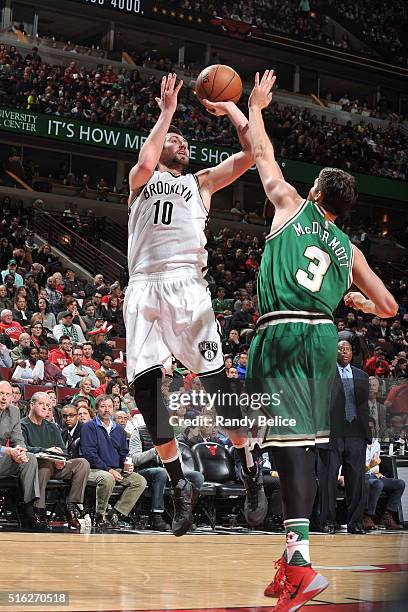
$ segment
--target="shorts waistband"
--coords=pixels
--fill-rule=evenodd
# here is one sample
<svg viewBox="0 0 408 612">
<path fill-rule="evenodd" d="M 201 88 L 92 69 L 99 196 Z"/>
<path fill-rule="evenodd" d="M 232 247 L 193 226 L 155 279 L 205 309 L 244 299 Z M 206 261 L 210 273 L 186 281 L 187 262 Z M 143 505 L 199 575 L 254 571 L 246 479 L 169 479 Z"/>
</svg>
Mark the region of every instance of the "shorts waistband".
<svg viewBox="0 0 408 612">
<path fill-rule="evenodd" d="M 161 282 L 178 280 L 189 279 L 203 279 L 203 275 L 200 269 L 188 268 L 178 268 L 174 270 L 149 274 L 137 274 L 130 276 L 129 285 L 141 282 Z"/>
<path fill-rule="evenodd" d="M 333 320 L 325 313 L 305 311 L 276 311 L 274 312 L 266 313 L 259 318 L 256 325 L 257 330 L 265 328 L 266 326 L 287 323 L 304 323 L 312 325 L 321 324 L 333 324 Z"/>
</svg>

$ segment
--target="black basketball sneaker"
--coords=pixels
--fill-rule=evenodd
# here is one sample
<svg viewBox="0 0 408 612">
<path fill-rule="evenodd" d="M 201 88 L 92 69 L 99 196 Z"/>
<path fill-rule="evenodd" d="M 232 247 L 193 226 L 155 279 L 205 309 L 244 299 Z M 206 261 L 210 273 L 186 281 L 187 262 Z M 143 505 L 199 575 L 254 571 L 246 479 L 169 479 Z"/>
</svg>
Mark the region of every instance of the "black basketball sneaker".
<svg viewBox="0 0 408 612">
<path fill-rule="evenodd" d="M 183 535 L 192 528 L 193 521 L 193 510 L 198 497 L 198 492 L 194 486 L 187 480 L 179 480 L 178 484 L 173 488 L 172 493 L 174 512 L 172 523 L 172 530 L 174 535 L 178 537 Z"/>
<path fill-rule="evenodd" d="M 265 520 L 268 510 L 268 505 L 263 485 L 262 473 L 258 466 L 256 474 L 246 474 L 242 471 L 242 477 L 246 492 L 246 498 L 244 508 L 244 513 L 247 524 L 251 527 L 255 527 L 261 524 Z"/>
</svg>

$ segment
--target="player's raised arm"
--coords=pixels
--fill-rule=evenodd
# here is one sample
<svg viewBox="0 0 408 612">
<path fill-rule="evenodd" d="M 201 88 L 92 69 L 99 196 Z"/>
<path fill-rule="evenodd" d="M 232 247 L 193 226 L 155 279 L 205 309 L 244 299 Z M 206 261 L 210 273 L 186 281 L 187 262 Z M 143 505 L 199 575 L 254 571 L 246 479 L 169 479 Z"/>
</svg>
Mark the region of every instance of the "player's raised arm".
<svg viewBox="0 0 408 612">
<path fill-rule="evenodd" d="M 383 318 L 387 318 L 396 316 L 398 309 L 398 305 L 392 295 L 386 288 L 381 280 L 369 266 L 362 252 L 353 244 L 354 257 L 353 268 L 353 282 L 365 295 L 359 292 L 349 292 L 344 299 L 346 305 L 357 310 L 361 310 L 366 313 L 371 313 Z"/>
<path fill-rule="evenodd" d="M 202 100 L 203 104 L 210 113 L 218 116 L 227 115 L 233 125 L 236 129 L 241 146 L 242 151 L 231 156 L 216 166 L 199 171 L 197 174 L 202 192 L 209 196 L 205 201 L 207 208 L 210 204 L 209 198 L 213 193 L 227 186 L 232 183 L 246 172 L 252 166 L 254 162 L 251 145 L 248 132 L 248 120 L 239 108 L 232 101 L 222 102 L 210 102 L 207 100 Z"/>
<path fill-rule="evenodd" d="M 255 84 L 249 99 L 249 133 L 256 165 L 268 199 L 277 207 L 292 209 L 297 207 L 301 199 L 295 188 L 286 182 L 276 160 L 273 146 L 266 132 L 262 112 L 272 102 L 272 91 L 276 78 L 273 70 L 266 70 L 260 81 L 258 72 L 255 77 Z"/>
<path fill-rule="evenodd" d="M 159 161 L 166 135 L 170 126 L 172 118 L 177 107 L 177 97 L 184 81 L 180 81 L 176 87 L 176 74 L 172 73 L 162 78 L 160 98 L 155 99 L 161 111 L 159 118 L 142 147 L 139 154 L 138 162 L 132 169 L 129 176 L 129 180 L 132 200 L 132 193 L 145 184 L 152 175 Z"/>
<path fill-rule="evenodd" d="M 278 163 L 275 158 L 273 146 L 266 132 L 262 115 L 262 110 L 268 107 L 272 101 L 273 95 L 273 87 L 276 81 L 276 77 L 273 70 L 266 70 L 260 82 L 258 72 L 255 76 L 255 84 L 248 101 L 251 124 L 250 125 L 250 137 L 255 159 L 259 159 L 261 164 L 266 152 L 271 163 L 271 167 L 267 170 L 270 178 L 280 179 L 284 180 L 284 176 Z M 269 147 L 272 151 L 267 151 Z"/>
</svg>

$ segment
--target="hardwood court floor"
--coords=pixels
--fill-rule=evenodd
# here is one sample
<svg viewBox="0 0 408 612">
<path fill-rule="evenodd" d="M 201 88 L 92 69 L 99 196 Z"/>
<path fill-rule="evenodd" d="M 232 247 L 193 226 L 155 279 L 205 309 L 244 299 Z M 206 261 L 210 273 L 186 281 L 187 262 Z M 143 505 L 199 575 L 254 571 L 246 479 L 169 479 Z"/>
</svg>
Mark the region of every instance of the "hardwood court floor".
<svg viewBox="0 0 408 612">
<path fill-rule="evenodd" d="M 192 535 L 176 538 L 170 534 L 158 535 L 147 532 L 124 534 L 91 535 L 65 533 L 35 534 L 16 532 L 1 532 L 0 537 L 0 593 L 4 602 L 5 593 L 16 590 L 31 592 L 69 591 L 70 606 L 0 605 L 0 612 L 35 611 L 106 611 L 219 610 L 225 608 L 242 612 L 269 612 L 276 600 L 264 598 L 263 589 L 274 575 L 273 562 L 282 553 L 283 535 L 232 534 Z M 329 587 L 309 610 L 321 608 L 321 612 L 336 610 L 395 610 L 393 602 L 407 582 L 408 558 L 408 533 L 391 534 L 380 532 L 372 535 L 354 536 L 349 534 L 332 536 L 316 535 L 311 537 L 311 549 L 314 567 L 319 566 L 330 582 Z M 387 602 L 385 609 L 380 602 Z M 365 605 L 358 602 L 372 602 Z"/>
</svg>

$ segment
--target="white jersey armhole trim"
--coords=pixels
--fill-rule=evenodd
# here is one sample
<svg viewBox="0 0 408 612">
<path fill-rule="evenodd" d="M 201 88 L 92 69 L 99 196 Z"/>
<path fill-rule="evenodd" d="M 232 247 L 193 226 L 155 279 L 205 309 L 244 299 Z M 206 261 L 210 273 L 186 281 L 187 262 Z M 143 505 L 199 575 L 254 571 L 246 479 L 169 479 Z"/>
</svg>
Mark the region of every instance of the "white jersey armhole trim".
<svg viewBox="0 0 408 612">
<path fill-rule="evenodd" d="M 130 215 L 130 212 L 133 206 L 142 192 L 145 187 L 146 187 L 147 183 L 146 182 L 143 186 L 139 187 L 139 189 L 135 197 L 131 203 L 132 204 L 128 205 L 128 212 Z"/>
<path fill-rule="evenodd" d="M 128 214 L 130 214 L 131 209 L 135 203 L 136 201 L 140 196 L 142 192 L 149 183 L 153 178 L 157 171 L 158 170 L 155 170 L 147 182 L 143 185 L 138 188 L 138 192 L 134 199 L 130 205 L 128 205 Z"/>
<path fill-rule="evenodd" d="M 329 224 L 334 225 L 334 224 L 330 219 L 326 219 L 326 213 L 325 209 L 321 207 L 317 204 L 314 202 L 312 202 L 319 214 L 327 220 L 325 221 Z"/>
<path fill-rule="evenodd" d="M 295 213 L 287 220 L 276 229 L 269 234 L 266 238 L 265 240 L 268 241 L 274 238 L 280 233 L 302 213 L 306 206 L 308 201 L 306 199 L 301 202 L 301 203 L 299 207 Z"/>
<path fill-rule="evenodd" d="M 351 243 L 350 242 L 350 247 L 351 253 L 349 267 L 348 281 L 348 285 L 347 289 L 351 289 L 350 288 L 353 283 L 353 273 L 354 253 L 354 249 Z"/>
<path fill-rule="evenodd" d="M 192 174 L 196 182 L 198 191 L 200 204 L 201 204 L 204 211 L 207 217 L 209 216 L 209 211 L 205 206 L 203 198 L 201 192 L 201 188 L 199 182 L 199 180 L 196 174 Z"/>
</svg>

